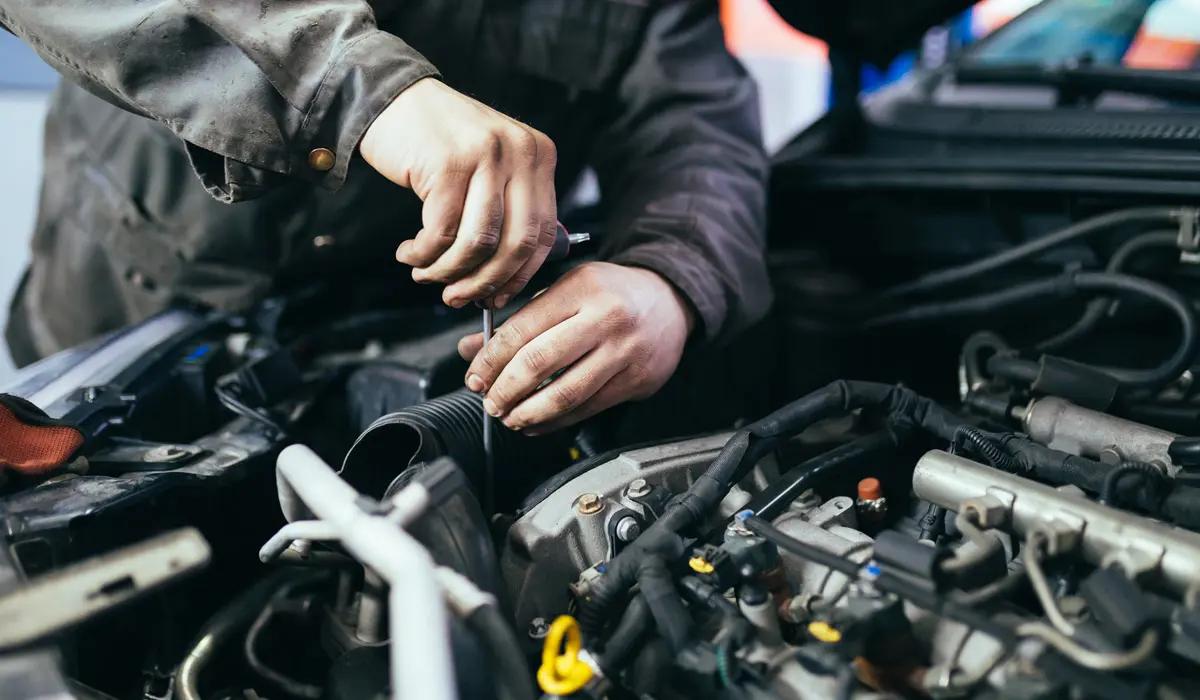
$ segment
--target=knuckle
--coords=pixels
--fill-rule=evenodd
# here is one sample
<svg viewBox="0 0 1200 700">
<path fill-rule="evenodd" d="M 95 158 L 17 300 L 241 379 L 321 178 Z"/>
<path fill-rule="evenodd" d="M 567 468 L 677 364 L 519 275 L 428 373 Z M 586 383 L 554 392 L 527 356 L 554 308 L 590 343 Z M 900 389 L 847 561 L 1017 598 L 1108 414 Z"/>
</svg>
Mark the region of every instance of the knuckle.
<svg viewBox="0 0 1200 700">
<path fill-rule="evenodd" d="M 538 156 L 541 165 L 546 167 L 553 168 L 557 165 L 558 157 L 557 147 L 553 140 L 539 132 L 538 135 Z"/>
<path fill-rule="evenodd" d="M 560 413 L 569 411 L 576 407 L 580 401 L 581 393 L 577 385 L 573 384 L 563 383 L 560 385 L 557 383 L 549 388 L 549 400 L 554 409 Z"/>
<path fill-rule="evenodd" d="M 524 368 L 535 377 L 540 377 L 548 371 L 549 364 L 550 360 L 548 354 L 542 349 L 531 345 L 524 348 L 521 354 Z"/>
<path fill-rule="evenodd" d="M 610 302 L 604 312 L 602 320 L 609 332 L 616 334 L 624 334 L 636 329 L 637 319 L 635 314 L 626 302 L 618 299 Z"/>
<path fill-rule="evenodd" d="M 514 154 L 522 163 L 535 163 L 539 156 L 539 141 L 529 129 L 517 127 L 511 132 L 510 139 L 514 149 Z"/>
<path fill-rule="evenodd" d="M 476 155 L 476 161 L 489 165 L 497 165 L 503 161 L 505 153 L 504 139 L 499 131 L 489 131 L 482 136 L 472 149 Z"/>
</svg>

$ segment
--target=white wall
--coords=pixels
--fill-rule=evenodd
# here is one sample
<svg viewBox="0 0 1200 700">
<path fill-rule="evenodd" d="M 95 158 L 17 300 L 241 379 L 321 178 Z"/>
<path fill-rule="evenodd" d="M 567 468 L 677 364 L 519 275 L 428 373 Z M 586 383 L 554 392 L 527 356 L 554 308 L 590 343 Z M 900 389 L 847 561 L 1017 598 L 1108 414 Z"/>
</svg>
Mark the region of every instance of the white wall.
<svg viewBox="0 0 1200 700">
<path fill-rule="evenodd" d="M 6 165 L 0 169 L 0 280 L 0 326 L 5 322 L 11 293 L 28 258 L 28 240 L 33 223 L 41 172 L 42 125 L 47 99 L 46 93 L 35 91 L 0 91 L 0 134 L 3 134 Z M 6 345 L 0 341 L 0 384 L 10 375 L 12 368 Z"/>
</svg>

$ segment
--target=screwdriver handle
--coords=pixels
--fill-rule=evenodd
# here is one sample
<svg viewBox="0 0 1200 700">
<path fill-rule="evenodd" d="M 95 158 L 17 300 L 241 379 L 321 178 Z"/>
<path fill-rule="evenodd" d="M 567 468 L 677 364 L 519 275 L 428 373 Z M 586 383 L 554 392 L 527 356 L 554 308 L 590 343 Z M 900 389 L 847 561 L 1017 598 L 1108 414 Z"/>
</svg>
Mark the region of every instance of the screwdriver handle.
<svg viewBox="0 0 1200 700">
<path fill-rule="evenodd" d="M 567 230 L 559 221 L 556 225 L 556 238 L 550 252 L 547 257 L 546 262 L 555 262 L 564 259 L 569 253 L 571 246 L 590 240 L 590 233 L 581 233 L 571 234 Z"/>
</svg>

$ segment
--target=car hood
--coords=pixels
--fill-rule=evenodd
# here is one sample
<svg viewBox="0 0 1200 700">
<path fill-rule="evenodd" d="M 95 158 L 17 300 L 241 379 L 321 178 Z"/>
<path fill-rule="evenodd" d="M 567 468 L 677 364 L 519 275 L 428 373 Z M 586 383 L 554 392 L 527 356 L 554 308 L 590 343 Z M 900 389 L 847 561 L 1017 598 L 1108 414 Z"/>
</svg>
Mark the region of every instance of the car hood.
<svg viewBox="0 0 1200 700">
<path fill-rule="evenodd" d="M 831 48 L 870 63 L 885 65 L 903 51 L 914 46 L 928 29 L 942 23 L 975 4 L 975 0 L 845 0 L 837 3 L 826 0 L 768 0 L 782 18 L 799 31 L 825 41 Z"/>
</svg>

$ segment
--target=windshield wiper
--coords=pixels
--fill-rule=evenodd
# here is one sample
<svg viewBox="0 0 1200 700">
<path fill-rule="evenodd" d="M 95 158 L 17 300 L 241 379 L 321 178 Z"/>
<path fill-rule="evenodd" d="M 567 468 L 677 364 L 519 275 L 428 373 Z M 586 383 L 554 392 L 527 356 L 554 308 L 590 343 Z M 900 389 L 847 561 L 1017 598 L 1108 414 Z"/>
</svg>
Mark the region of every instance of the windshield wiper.
<svg viewBox="0 0 1200 700">
<path fill-rule="evenodd" d="M 1058 89 L 1062 95 L 1080 98 L 1093 98 L 1104 92 L 1123 92 L 1175 100 L 1193 101 L 1200 99 L 1200 75 L 1190 71 L 1164 71 L 1090 65 L 1085 63 L 1075 63 L 1051 65 L 1041 64 L 1008 64 L 986 65 L 963 63 L 954 67 L 949 74 L 957 84 L 968 85 L 1046 86 Z"/>
</svg>

